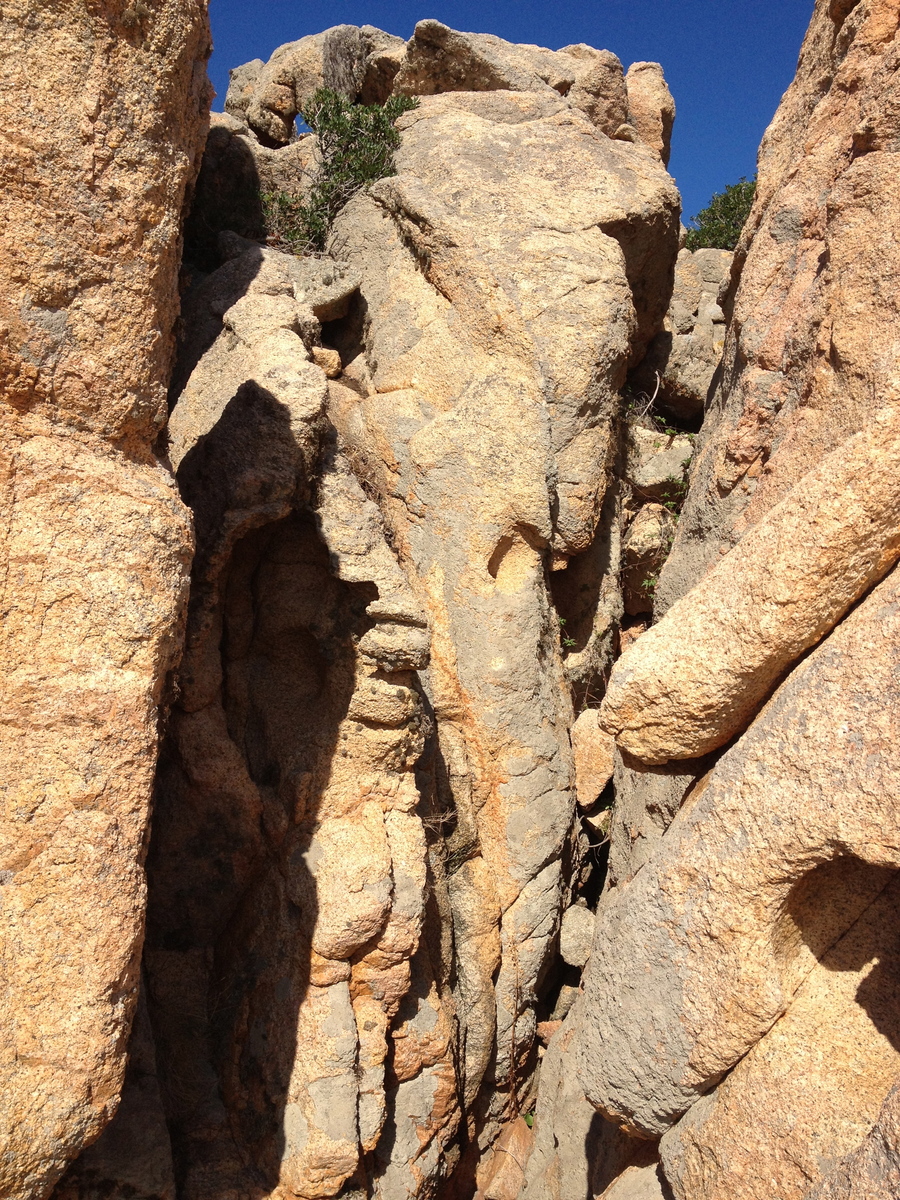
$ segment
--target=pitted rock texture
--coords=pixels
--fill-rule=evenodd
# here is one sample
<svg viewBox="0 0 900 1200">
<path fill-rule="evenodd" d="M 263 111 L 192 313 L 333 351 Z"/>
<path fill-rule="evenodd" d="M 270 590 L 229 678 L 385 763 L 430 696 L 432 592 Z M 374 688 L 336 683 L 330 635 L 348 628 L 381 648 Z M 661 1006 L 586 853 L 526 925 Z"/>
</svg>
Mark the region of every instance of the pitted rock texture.
<svg viewBox="0 0 900 1200">
<path fill-rule="evenodd" d="M 858 1148 L 849 1154 L 828 1175 L 825 1180 L 809 1190 L 805 1200 L 893 1200 L 900 1186 L 900 1085 L 895 1084 L 884 1103 L 874 1126 Z"/>
<path fill-rule="evenodd" d="M 630 382 L 647 397 L 656 395 L 660 405 L 675 417 L 685 421 L 695 421 L 703 415 L 711 395 L 724 349 L 727 319 L 733 304 L 734 279 L 732 275 L 733 253 L 715 249 L 682 250 L 678 256 L 671 304 L 662 330 L 653 341 L 644 360 L 632 374 Z"/>
<path fill-rule="evenodd" d="M 900 943 L 897 936 L 900 881 L 896 871 L 888 871 L 886 888 L 834 946 L 824 953 L 797 992 L 787 1012 L 757 1044 L 713 1094 L 699 1101 L 660 1143 L 666 1176 L 678 1200 L 726 1200 L 738 1194 L 747 1200 L 769 1200 L 773 1192 L 785 1200 L 804 1197 L 809 1186 L 828 1172 L 829 1165 L 856 1147 L 874 1125 L 885 1096 L 900 1071 Z M 809 936 L 809 925 L 799 927 L 801 936 Z"/>
<path fill-rule="evenodd" d="M 389 1200 L 478 1187 L 507 1200 L 523 1180 L 503 1157 L 520 1140 L 535 1081 L 537 1016 L 563 1004 L 559 983 L 558 932 L 586 852 L 573 830 L 572 707 L 549 566 L 563 593 L 570 563 L 587 612 L 608 594 L 604 631 L 578 641 L 585 689 L 599 679 L 597 641 L 611 645 L 617 603 L 619 389 L 665 315 L 679 233 L 677 193 L 656 152 L 597 128 L 605 86 L 626 117 L 624 79 L 614 56 L 578 46 L 561 55 L 571 96 L 529 76 L 528 90 L 443 91 L 420 78 L 421 107 L 402 118 L 396 175 L 355 198 L 338 217 L 327 258 L 298 259 L 252 243 L 241 187 L 270 170 L 302 176 L 302 142 L 272 150 L 279 87 L 302 99 L 307 61 L 358 74 L 360 37 L 346 28 L 301 43 L 235 74 L 228 116 L 217 121 L 188 230 L 194 238 L 167 445 L 198 530 L 186 648 L 159 770 L 145 962 L 162 1097 L 177 1175 L 192 1200 L 256 1193 L 317 1199 L 352 1190 Z M 452 34 L 454 54 L 516 62 L 524 48 Z M 404 87 L 428 59 L 423 25 L 394 75 L 382 46 L 379 70 Z M 564 953 L 583 964 L 593 917 L 582 901 L 567 921 Z"/>
<path fill-rule="evenodd" d="M 552 1038 L 541 1065 L 541 1078 L 534 1120 L 534 1146 L 527 1164 L 525 1185 L 521 1193 L 522 1200 L 564 1200 L 584 1194 L 607 1196 L 607 1189 L 634 1183 L 636 1174 L 645 1185 L 656 1172 L 657 1147 L 655 1143 L 628 1136 L 610 1122 L 603 1119 L 587 1099 L 577 1074 L 572 1065 L 583 1019 L 583 997 L 578 997 L 559 1032 Z M 651 1190 L 645 1195 L 656 1200 L 656 1194 Z M 638 1191 L 634 1194 L 642 1199 L 645 1193 Z"/>
<path fill-rule="evenodd" d="M 837 621 L 900 558 L 900 495 L 896 483 L 900 466 L 900 403 L 880 410 L 866 429 L 843 444 L 797 484 L 697 586 L 631 647 L 616 665 L 599 715 L 599 723 L 631 755 L 649 764 L 698 757 L 720 747 L 741 730 L 782 674 L 829 631 Z"/>
<path fill-rule="evenodd" d="M 192 540 L 189 516 L 151 447 L 164 422 L 176 315 L 181 213 L 201 154 L 210 94 L 204 66 L 210 48 L 205 3 L 161 1 L 139 18 L 126 2 L 50 6 L 14 0 L 2 15 L 0 105 L 5 136 L 0 197 L 0 508 L 0 701 L 4 724 L 0 755 L 4 800 L 0 824 L 0 974 L 4 1001 L 0 1029 L 0 1194 L 17 1200 L 45 1195 L 85 1144 L 95 1139 L 116 1110 L 136 997 L 145 897 L 143 862 L 157 744 L 157 719 L 169 672 L 179 653 Z"/>
<path fill-rule="evenodd" d="M 900 867 L 893 803 L 899 775 L 895 733 L 900 715 L 893 679 L 900 642 L 900 578 L 894 570 L 787 679 L 741 739 L 693 789 L 652 856 L 628 883 L 609 892 L 601 906 L 587 975 L 584 1034 L 579 1049 L 579 1069 L 590 1099 L 606 1112 L 643 1135 L 661 1135 L 751 1049 L 784 1012 L 821 954 L 871 903 L 884 886 L 884 867 Z M 817 866 L 831 884 L 817 891 L 807 880 Z"/>
<path fill-rule="evenodd" d="M 893 282 L 900 273 L 896 157 L 900 141 L 898 101 L 900 42 L 897 0 L 862 0 L 854 4 L 817 1 L 794 80 L 764 138 L 759 155 L 757 198 L 735 256 L 740 279 L 723 359 L 721 381 L 710 403 L 690 492 L 673 549 L 657 588 L 657 613 L 663 612 L 685 593 L 826 455 L 868 424 L 896 383 L 900 343 L 875 331 L 895 328 L 898 318 L 898 291 Z"/>
</svg>

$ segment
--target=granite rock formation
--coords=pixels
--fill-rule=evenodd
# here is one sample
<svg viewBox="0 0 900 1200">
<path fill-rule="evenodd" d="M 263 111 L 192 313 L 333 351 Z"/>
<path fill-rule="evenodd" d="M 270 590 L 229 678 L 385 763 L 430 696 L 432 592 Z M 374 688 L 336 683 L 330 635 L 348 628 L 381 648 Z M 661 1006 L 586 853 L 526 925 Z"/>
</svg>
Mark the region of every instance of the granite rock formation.
<svg viewBox="0 0 900 1200">
<path fill-rule="evenodd" d="M 736 253 L 680 251 L 679 195 L 666 171 L 675 108 L 660 68 L 578 44 L 554 51 L 420 21 L 408 43 L 371 27 L 336 26 L 239 67 L 206 139 L 205 16 L 200 2 L 71 7 L 52 19 L 20 0 L 0 17 L 12 53 L 0 92 L 17 133 L 9 162 L 0 344 L 4 403 L 3 812 L 0 1193 L 25 1200 L 569 1200 L 869 1200 L 896 1192 L 900 1006 L 898 762 L 900 607 L 896 305 L 897 0 L 818 0 L 795 80 L 762 146 L 757 202 Z M 291 255 L 265 193 L 306 196 L 319 149 L 294 123 L 320 86 L 367 105 L 403 93 L 419 100 L 400 120 L 394 173 L 357 193 L 337 215 L 324 254 Z M 49 98 L 66 110 L 50 145 Z"/>
<path fill-rule="evenodd" d="M 61 15 L 51 6 L 16 0 L 2 11 L 3 78 L 0 87 L 4 148 L 0 202 L 0 399 L 0 530 L 0 682 L 4 730 L 0 751 L 4 803 L 0 820 L 0 970 L 3 998 L 0 1043 L 0 1193 L 9 1198 L 44 1196 L 84 1145 L 96 1138 L 117 1107 L 135 1006 L 146 895 L 143 870 L 157 742 L 157 718 L 180 646 L 192 543 L 190 518 L 153 446 L 165 420 L 177 303 L 180 227 L 186 193 L 198 169 L 210 96 L 204 63 L 210 49 L 205 2 L 162 0 L 153 7 L 72 2 Z"/>
<path fill-rule="evenodd" d="M 732 308 L 735 279 L 732 273 L 734 255 L 728 251 L 713 249 L 690 250 L 683 248 L 679 253 L 676 265 L 674 290 L 662 331 L 654 338 L 643 361 L 631 374 L 630 381 L 643 404 L 645 397 L 657 397 L 660 406 L 678 420 L 696 425 L 701 421 L 715 385 L 724 347 L 727 320 Z"/>
<path fill-rule="evenodd" d="M 597 687 L 613 638 L 609 611 L 594 626 L 590 598 L 606 588 L 612 614 L 622 607 L 616 559 L 620 388 L 664 320 L 679 236 L 678 195 L 660 157 L 627 123 L 629 95 L 618 59 L 585 46 L 553 53 L 421 22 L 408 46 L 370 29 L 335 28 L 235 71 L 224 116 L 215 118 L 188 228 L 187 281 L 167 438 L 170 460 L 197 529 L 186 640 L 158 771 L 143 973 L 178 1196 L 429 1196 L 481 1187 L 492 1200 L 513 1200 L 523 1180 L 539 1052 L 538 1017 L 552 1018 L 563 975 L 586 961 L 593 919 L 577 881 L 591 873 L 573 823 L 572 703 L 556 593 L 588 589 L 587 618 L 572 619 L 580 685 Z M 387 86 L 420 95 L 419 107 L 401 119 L 395 174 L 349 202 L 335 223 L 327 257 L 300 259 L 257 243 L 260 188 L 303 192 L 310 139 L 293 140 L 292 121 L 311 91 L 324 83 L 362 101 L 385 98 Z M 99 1177 L 98 1153 L 69 1172 L 66 1199 Z M 112 1179 L 128 1124 L 107 1131 L 102 1158 Z"/>
<path fill-rule="evenodd" d="M 676 537 L 655 591 L 656 624 L 631 644 L 613 670 L 598 724 L 617 738 L 608 884 L 600 903 L 584 995 L 556 1034 L 577 1061 L 584 1092 L 612 1122 L 658 1148 L 664 1191 L 680 1200 L 887 1195 L 897 1172 L 891 1085 L 897 1076 L 897 839 L 892 807 L 898 779 L 895 671 L 897 599 L 895 484 L 879 494 L 879 465 L 889 460 L 897 409 L 896 345 L 872 330 L 896 325 L 895 292 L 883 282 L 896 274 L 894 160 L 899 130 L 892 88 L 898 49 L 899 5 L 872 0 L 840 5 L 817 2 L 797 74 L 761 147 L 757 201 L 735 256 L 733 276 L 739 278 L 720 373 L 711 390 Z M 575 1173 L 566 1129 L 590 1111 L 569 1079 L 540 1093 L 526 1197 L 561 1196 L 553 1180 Z M 659 1196 L 661 1184 L 636 1163 L 606 1194 Z M 850 573 L 859 547 L 857 585 L 829 582 L 831 563 Z M 793 613 L 803 610 L 810 632 L 790 649 Z M 870 489 L 874 508 L 851 534 L 856 504 Z M 874 455 L 853 481 L 854 455 L 866 443 Z M 832 556 L 830 539 L 847 517 L 846 541 Z M 818 588 L 831 612 L 816 618 Z"/>
</svg>

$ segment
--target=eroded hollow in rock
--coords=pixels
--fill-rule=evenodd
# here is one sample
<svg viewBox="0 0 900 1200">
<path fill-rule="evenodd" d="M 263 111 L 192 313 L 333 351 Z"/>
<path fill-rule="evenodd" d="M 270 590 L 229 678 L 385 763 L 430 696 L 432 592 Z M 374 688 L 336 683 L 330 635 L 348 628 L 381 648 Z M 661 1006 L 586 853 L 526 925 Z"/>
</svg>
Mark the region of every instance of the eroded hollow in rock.
<svg viewBox="0 0 900 1200">
<path fill-rule="evenodd" d="M 148 857 L 149 907 L 145 959 L 164 1101 L 179 1166 L 187 1180 L 202 1171 L 205 1186 L 275 1186 L 289 1126 L 290 1078 L 297 1047 L 298 1013 L 310 987 L 312 935 L 318 913 L 316 889 L 305 861 L 332 759 L 342 753 L 341 725 L 347 715 L 355 680 L 355 640 L 373 624 L 364 611 L 373 590 L 337 581 L 311 516 L 292 515 L 245 536 L 236 545 L 222 582 L 223 600 L 205 662 L 209 679 L 192 681 L 191 692 L 206 691 L 209 700 L 201 709 L 174 707 L 161 757 L 153 836 Z"/>
</svg>

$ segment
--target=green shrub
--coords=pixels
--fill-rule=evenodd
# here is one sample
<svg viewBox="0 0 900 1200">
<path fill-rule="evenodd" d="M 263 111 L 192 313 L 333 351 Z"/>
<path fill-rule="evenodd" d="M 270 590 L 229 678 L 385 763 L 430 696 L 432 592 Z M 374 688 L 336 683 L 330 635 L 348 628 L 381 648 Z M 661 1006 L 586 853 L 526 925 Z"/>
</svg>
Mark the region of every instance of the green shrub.
<svg viewBox="0 0 900 1200">
<path fill-rule="evenodd" d="M 285 193 L 267 193 L 262 196 L 264 218 L 269 241 L 286 246 L 298 254 L 323 251 L 336 214 L 356 193 L 376 180 L 395 174 L 393 155 L 400 142 L 400 134 L 394 124 L 401 114 L 417 107 L 418 100 L 405 96 L 391 96 L 384 105 L 358 105 L 330 89 L 323 88 L 316 91 L 302 113 L 303 119 L 316 136 L 319 165 L 306 197 L 295 197 Z"/>
<path fill-rule="evenodd" d="M 724 193 L 716 193 L 707 207 L 691 218 L 686 243 L 687 248 L 692 251 L 704 248 L 734 250 L 750 211 L 755 193 L 756 181 L 743 178 L 737 183 L 726 187 Z"/>
</svg>

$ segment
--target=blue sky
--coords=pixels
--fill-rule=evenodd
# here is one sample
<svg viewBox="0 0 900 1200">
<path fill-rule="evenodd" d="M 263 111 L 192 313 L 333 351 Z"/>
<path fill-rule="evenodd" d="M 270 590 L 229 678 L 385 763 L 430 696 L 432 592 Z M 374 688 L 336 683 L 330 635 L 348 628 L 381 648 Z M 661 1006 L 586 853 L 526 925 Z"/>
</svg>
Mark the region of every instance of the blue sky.
<svg viewBox="0 0 900 1200">
<path fill-rule="evenodd" d="M 267 59 L 276 46 L 339 23 L 370 24 L 407 38 L 418 19 L 435 18 L 459 30 L 494 33 L 510 41 L 534 43 L 552 48 L 579 42 L 613 50 L 627 66 L 635 60 L 661 61 L 678 109 L 670 168 L 683 194 L 685 217 L 695 214 L 723 186 L 755 173 L 756 147 L 794 73 L 799 49 L 813 9 L 813 0 L 574 0 L 557 4 L 528 0 L 416 0 L 256 0 L 211 0 L 210 9 L 215 47 L 209 70 L 219 96 L 213 107 L 222 108 L 230 68 L 256 57 Z"/>
</svg>

